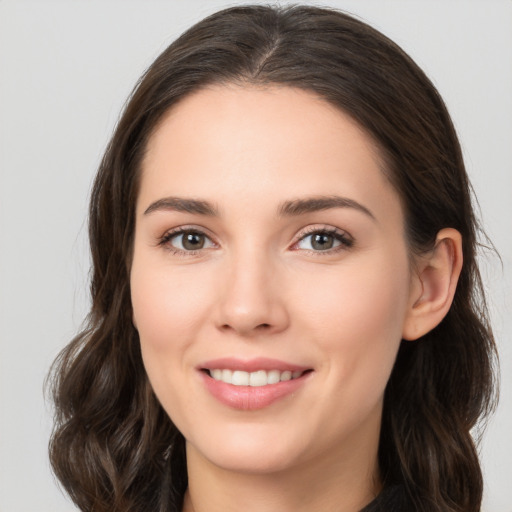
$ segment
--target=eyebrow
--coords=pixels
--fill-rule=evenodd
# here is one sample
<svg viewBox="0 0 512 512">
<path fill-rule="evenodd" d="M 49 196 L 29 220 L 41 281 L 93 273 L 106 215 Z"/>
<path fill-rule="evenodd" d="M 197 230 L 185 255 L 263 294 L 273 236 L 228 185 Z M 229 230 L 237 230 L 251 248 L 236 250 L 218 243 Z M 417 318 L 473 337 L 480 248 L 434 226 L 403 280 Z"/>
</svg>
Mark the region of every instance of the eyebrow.
<svg viewBox="0 0 512 512">
<path fill-rule="evenodd" d="M 187 198 L 171 197 L 166 197 L 153 202 L 144 212 L 144 216 L 155 211 L 164 210 L 164 211 L 169 210 L 184 212 L 208 216 L 218 216 L 218 211 L 212 204 L 206 201 Z"/>
<path fill-rule="evenodd" d="M 373 220 L 377 220 L 370 210 L 358 202 L 352 199 L 334 195 L 330 196 L 317 196 L 286 201 L 278 207 L 278 214 L 285 217 L 292 216 L 297 216 L 309 213 L 336 208 L 350 208 L 362 212 Z M 176 197 L 166 197 L 153 202 L 144 212 L 144 216 L 156 211 L 165 211 L 169 210 L 214 217 L 219 215 L 217 208 L 208 201 L 196 199 Z"/>
<path fill-rule="evenodd" d="M 313 212 L 336 208 L 350 208 L 361 212 L 375 221 L 376 219 L 372 212 L 369 209 L 353 199 L 334 195 L 330 196 L 317 196 L 309 198 L 303 198 L 284 202 L 279 208 L 278 211 L 281 216 L 296 216 Z"/>
</svg>

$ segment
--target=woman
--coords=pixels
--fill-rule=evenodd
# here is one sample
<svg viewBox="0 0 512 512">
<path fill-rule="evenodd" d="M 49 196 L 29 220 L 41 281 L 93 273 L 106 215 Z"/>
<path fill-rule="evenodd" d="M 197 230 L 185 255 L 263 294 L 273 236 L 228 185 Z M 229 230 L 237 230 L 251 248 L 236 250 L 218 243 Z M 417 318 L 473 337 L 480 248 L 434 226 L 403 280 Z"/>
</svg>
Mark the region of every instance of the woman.
<svg viewBox="0 0 512 512">
<path fill-rule="evenodd" d="M 478 511 L 482 492 L 481 470 L 470 431 L 492 406 L 494 346 L 475 258 L 477 227 L 460 149 L 450 118 L 438 93 L 419 68 L 394 43 L 366 25 L 342 13 L 311 7 L 272 8 L 263 6 L 230 8 L 199 22 L 162 53 L 143 76 L 125 110 L 101 164 L 91 198 L 90 236 L 93 259 L 92 306 L 89 326 L 64 350 L 55 368 L 56 429 L 50 446 L 54 471 L 81 510 L 107 511 L 300 510 L 363 510 Z"/>
</svg>

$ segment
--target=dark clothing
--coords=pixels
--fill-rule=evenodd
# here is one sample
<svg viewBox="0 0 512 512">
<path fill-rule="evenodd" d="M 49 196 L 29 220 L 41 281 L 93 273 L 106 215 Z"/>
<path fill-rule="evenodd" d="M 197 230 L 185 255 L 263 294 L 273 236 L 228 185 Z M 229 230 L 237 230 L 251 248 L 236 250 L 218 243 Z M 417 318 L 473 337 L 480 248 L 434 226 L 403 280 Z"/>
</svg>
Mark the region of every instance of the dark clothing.
<svg viewBox="0 0 512 512">
<path fill-rule="evenodd" d="M 402 486 L 395 485 L 381 491 L 375 500 L 361 510 L 360 512 L 414 512 L 410 503 Z"/>
</svg>

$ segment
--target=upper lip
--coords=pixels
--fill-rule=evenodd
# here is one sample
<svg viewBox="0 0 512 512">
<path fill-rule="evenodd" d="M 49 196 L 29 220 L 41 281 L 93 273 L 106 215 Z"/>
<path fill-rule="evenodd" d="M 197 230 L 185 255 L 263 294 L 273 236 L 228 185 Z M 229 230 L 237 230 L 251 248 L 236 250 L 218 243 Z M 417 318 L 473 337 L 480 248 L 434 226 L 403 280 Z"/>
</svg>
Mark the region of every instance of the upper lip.
<svg viewBox="0 0 512 512">
<path fill-rule="evenodd" d="M 204 362 L 196 367 L 200 370 L 225 369 L 236 370 L 248 372 L 254 372 L 260 370 L 264 370 L 268 371 L 272 370 L 287 371 L 304 371 L 312 369 L 306 366 L 291 363 L 280 360 L 269 358 L 260 357 L 247 360 L 231 357 L 225 357 Z"/>
</svg>

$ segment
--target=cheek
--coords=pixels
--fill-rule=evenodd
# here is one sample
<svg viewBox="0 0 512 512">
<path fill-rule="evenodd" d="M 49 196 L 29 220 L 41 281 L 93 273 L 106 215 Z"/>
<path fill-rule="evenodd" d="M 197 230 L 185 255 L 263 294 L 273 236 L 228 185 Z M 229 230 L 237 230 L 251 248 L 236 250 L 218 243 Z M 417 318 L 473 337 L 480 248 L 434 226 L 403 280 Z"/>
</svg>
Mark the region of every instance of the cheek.
<svg viewBox="0 0 512 512">
<path fill-rule="evenodd" d="M 350 374 L 369 372 L 387 381 L 401 340 L 402 329 L 408 302 L 408 284 L 407 259 L 399 256 L 387 259 L 360 258 L 354 263 L 321 275 L 316 274 L 308 287 L 309 293 L 303 295 L 300 307 L 302 312 L 296 318 L 302 318 L 304 330 L 308 326 L 314 330 L 313 335 L 324 354 L 329 356 L 326 363 L 332 367 L 332 371 L 346 376 Z"/>
<path fill-rule="evenodd" d="M 205 276 L 199 276 L 197 272 L 192 272 L 192 267 L 171 268 L 143 255 L 134 259 L 131 275 L 131 293 L 135 324 L 139 334 L 143 363 L 155 394 L 166 411 L 177 425 L 183 425 L 183 418 L 187 417 L 186 412 L 190 406 L 179 391 L 187 384 L 183 377 L 189 375 L 185 370 L 190 366 L 194 343 L 200 335 L 200 331 L 204 328 L 208 308 L 206 302 L 211 300 L 205 292 L 213 287 L 197 288 L 199 278 L 204 282 Z"/>
<path fill-rule="evenodd" d="M 206 312 L 206 304 L 209 287 L 204 281 L 198 289 L 198 275 L 192 271 L 192 267 L 179 269 L 168 269 L 164 271 L 155 264 L 144 265 L 142 261 L 135 260 L 132 268 L 131 279 L 131 286 L 132 302 L 134 313 L 134 321 L 138 330 L 143 350 L 151 350 L 155 352 L 174 352 L 178 347 L 186 345 L 192 337 L 203 325 Z"/>
<path fill-rule="evenodd" d="M 408 279 L 403 269 L 397 274 L 393 272 L 394 263 L 385 267 L 376 264 L 347 266 L 344 270 L 322 278 L 317 274 L 313 289 L 317 291 L 309 296 L 309 300 L 303 303 L 302 330 L 313 329 L 312 336 L 316 343 L 321 362 L 321 372 L 325 377 L 324 388 L 330 390 L 326 411 L 324 434 L 326 438 L 337 439 L 340 430 L 357 430 L 369 418 L 378 418 L 380 414 L 384 392 L 392 370 L 401 340 L 402 327 L 407 301 Z"/>
</svg>

